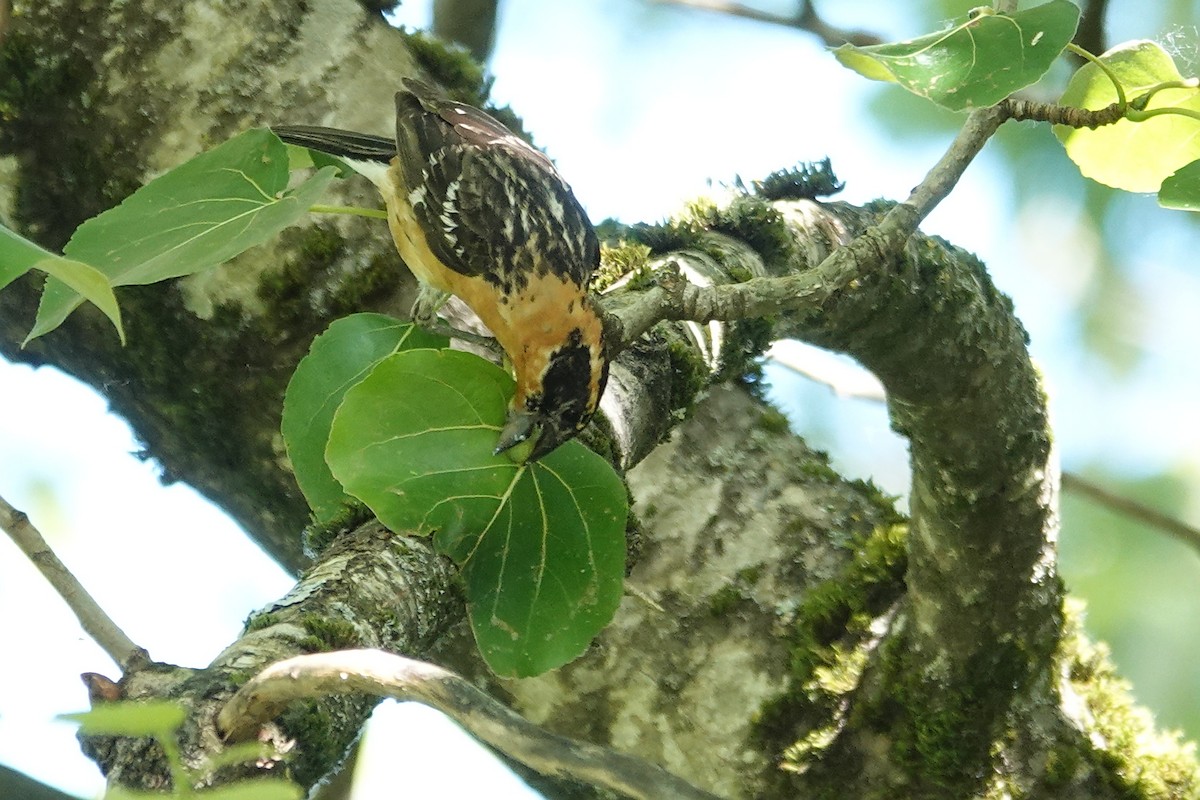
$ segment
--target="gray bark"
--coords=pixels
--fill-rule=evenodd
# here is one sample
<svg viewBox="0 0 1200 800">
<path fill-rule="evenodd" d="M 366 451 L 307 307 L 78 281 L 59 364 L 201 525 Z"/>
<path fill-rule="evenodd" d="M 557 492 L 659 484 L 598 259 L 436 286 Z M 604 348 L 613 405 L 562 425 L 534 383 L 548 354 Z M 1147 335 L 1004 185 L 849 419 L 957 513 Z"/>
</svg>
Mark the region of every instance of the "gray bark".
<svg viewBox="0 0 1200 800">
<path fill-rule="evenodd" d="M 654 759 L 706 788 L 732 796 L 996 796 L 1007 790 L 1033 797 L 1125 797 L 1151 787 L 1181 798 L 1196 789 L 1196 765 L 1188 754 L 1157 755 L 1102 659 L 1062 620 L 1053 561 L 1056 486 L 1042 399 L 1018 324 L 977 261 L 920 236 L 902 253 L 872 234 L 836 263 L 824 257 L 877 219 L 873 210 L 749 202 L 737 215 L 718 208 L 694 224 L 713 229 L 670 257 L 681 263 L 715 263 L 719 274 L 781 276 L 776 283 L 750 281 L 713 296 L 684 291 L 677 316 L 725 320 L 782 296 L 781 332 L 853 353 L 885 381 L 894 424 L 913 441 L 912 535 L 873 488 L 843 481 L 781 426 L 778 415 L 736 390 L 716 389 L 667 445 L 653 448 L 701 387 L 679 362 L 679 328 L 631 343 L 616 374 L 625 391 L 611 410 L 622 422 L 622 447 L 642 524 L 626 599 L 613 625 L 582 660 L 543 679 L 491 686 L 547 727 Z M 19 230 L 48 247 L 60 247 L 77 223 L 119 200 L 141 181 L 248 125 L 284 120 L 387 132 L 395 82 L 419 69 L 402 36 L 348 0 L 282 7 L 274 3 L 113 4 L 100 10 L 71 0 L 18 4 L 2 65 L 17 78 L 0 97 L 14 115 L 0 135 L 1 208 Z M 0 293 L 0 347 L 9 358 L 56 365 L 104 391 L 172 479 L 187 480 L 233 514 L 267 550 L 294 569 L 309 565 L 298 536 L 307 516 L 278 441 L 282 387 L 310 341 L 331 319 L 350 310 L 407 308 L 411 289 L 382 225 L 322 222 L 203 276 L 121 293 L 131 345 L 121 350 L 102 319 L 86 310 L 24 352 L 18 349 L 36 306 L 36 285 L 29 279 Z M 211 716 L 244 673 L 305 650 L 372 646 L 432 658 L 487 681 L 461 637 L 462 608 L 448 564 L 419 540 L 387 535 L 370 522 L 349 526 L 290 593 L 202 672 L 154 668 L 125 676 L 127 695 L 184 697 L 196 712 L 182 734 L 189 759 L 220 747 Z M 330 699 L 296 711 L 269 734 L 298 739 L 290 774 L 309 787 L 335 767 L 372 704 L 366 699 Z M 142 742 L 106 739 L 87 743 L 115 781 L 158 787 L 166 779 Z M 376 202 L 350 184 L 359 205 Z"/>
</svg>

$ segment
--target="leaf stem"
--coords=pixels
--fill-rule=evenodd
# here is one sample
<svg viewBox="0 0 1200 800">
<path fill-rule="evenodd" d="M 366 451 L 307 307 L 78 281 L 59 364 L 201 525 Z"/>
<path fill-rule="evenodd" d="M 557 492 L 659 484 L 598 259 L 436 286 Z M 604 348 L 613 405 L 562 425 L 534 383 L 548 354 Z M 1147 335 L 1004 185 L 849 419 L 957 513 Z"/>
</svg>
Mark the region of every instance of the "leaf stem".
<svg viewBox="0 0 1200 800">
<path fill-rule="evenodd" d="M 387 212 L 382 209 L 371 209 L 356 207 L 342 206 L 314 205 L 309 207 L 310 213 L 320 213 L 354 215 L 378 219 L 387 219 Z"/>
<path fill-rule="evenodd" d="M 1086 50 L 1073 43 L 1068 43 L 1065 49 L 1095 65 L 1107 76 L 1114 86 L 1117 97 L 1117 102 L 1123 114 L 1127 108 L 1128 103 L 1123 86 L 1114 72 L 1100 59 Z"/>
<path fill-rule="evenodd" d="M 1177 115 L 1200 120 L 1200 111 L 1190 109 L 1175 107 L 1164 107 L 1155 109 L 1143 110 L 1139 110 L 1131 108 L 1127 111 L 1126 117 L 1130 120 L 1136 122 L 1145 121 L 1153 117 L 1168 115 Z"/>
</svg>

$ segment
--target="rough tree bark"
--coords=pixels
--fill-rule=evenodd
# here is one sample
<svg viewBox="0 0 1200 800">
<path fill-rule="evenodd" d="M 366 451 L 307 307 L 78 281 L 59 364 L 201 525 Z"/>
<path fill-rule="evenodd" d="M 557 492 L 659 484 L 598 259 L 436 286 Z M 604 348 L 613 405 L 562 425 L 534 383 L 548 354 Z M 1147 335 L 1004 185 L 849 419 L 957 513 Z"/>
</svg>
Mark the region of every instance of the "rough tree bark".
<svg viewBox="0 0 1200 800">
<path fill-rule="evenodd" d="M 688 223 L 657 234 L 665 265 L 682 265 L 687 276 L 781 277 L 790 283 L 744 283 L 713 299 L 665 277 L 661 295 L 704 322 L 775 303 L 777 332 L 852 352 L 885 381 L 894 425 L 913 441 L 912 523 L 908 525 L 871 486 L 842 480 L 787 430 L 779 415 L 740 389 L 714 389 L 667 444 L 654 447 L 702 391 L 715 338 L 668 326 L 633 342 L 613 376 L 620 441 L 642 528 L 631 532 L 630 590 L 614 623 L 579 662 L 535 681 L 499 683 L 483 673 L 462 633 L 463 612 L 449 565 L 420 541 L 388 534 L 372 523 L 351 524 L 310 564 L 298 537 L 307 518 L 276 433 L 283 386 L 314 334 L 347 311 L 407 309 L 411 287 L 382 226 L 354 220 L 316 222 L 207 275 L 121 293 L 131 346 L 121 350 L 98 315 L 84 311 L 24 352 L 18 349 L 36 307 L 36 284 L 27 279 L 0 294 L 0 350 L 9 358 L 56 365 L 102 390 L 172 477 L 190 482 L 235 516 L 267 550 L 305 577 L 205 670 L 145 669 L 125 676 L 126 695 L 183 697 L 194 711 L 183 734 L 189 759 L 220 746 L 211 719 L 239 680 L 276 659 L 316 649 L 375 647 L 434 660 L 471 675 L 551 729 L 643 756 L 726 796 L 880 796 L 1183 797 L 1196 790 L 1196 764 L 1132 713 L 1105 662 L 1062 617 L 1053 561 L 1056 480 L 1042 399 L 1017 320 L 978 262 L 941 242 L 917 236 L 901 251 L 884 235 L 869 235 L 841 262 L 825 258 L 887 211 L 743 196 L 695 211 Z M 73 0 L 18 3 L 2 57 L 0 167 L 3 220 L 48 247 L 58 248 L 81 220 L 117 202 L 142 180 L 247 126 L 285 120 L 386 132 L 398 76 L 421 72 L 478 101 L 480 75 L 424 38 L 403 36 L 349 0 L 283 6 L 269 2 L 168 4 L 130 2 L 98 8 Z M 297 739 L 289 774 L 308 787 L 333 769 L 373 705 L 352 696 L 314 702 L 268 729 L 277 738 Z M 108 739 L 88 744 L 113 781 L 160 787 L 168 779 L 143 743 Z M 723 331 L 727 354 L 762 337 L 751 323 Z M 587 789 L 536 779 L 552 796 L 587 796 Z M 364 186 L 346 188 L 359 204 L 375 204 Z"/>
</svg>

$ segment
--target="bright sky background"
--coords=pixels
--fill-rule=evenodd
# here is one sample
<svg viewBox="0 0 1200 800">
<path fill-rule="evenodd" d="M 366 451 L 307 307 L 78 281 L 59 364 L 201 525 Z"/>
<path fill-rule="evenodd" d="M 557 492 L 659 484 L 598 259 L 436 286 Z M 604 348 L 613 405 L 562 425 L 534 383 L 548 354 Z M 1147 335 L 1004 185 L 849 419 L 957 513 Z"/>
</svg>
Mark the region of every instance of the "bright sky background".
<svg viewBox="0 0 1200 800">
<path fill-rule="evenodd" d="M 557 163 L 595 220 L 655 221 L 674 212 L 686 198 L 709 190 L 706 182 L 758 177 L 799 161 L 830 157 L 851 202 L 904 197 L 943 150 L 950 136 L 885 128 L 864 112 L 864 100 L 892 90 L 862 80 L 843 69 L 807 36 L 782 28 L 636 0 L 506 1 L 492 64 L 497 101 L 511 103 Z M 1194 356 L 1200 333 L 1195 229 L 1144 197 L 1120 198 L 1134 250 L 1119 255 L 1133 264 L 1135 306 L 1147 351 L 1131 380 L 1116 381 L 1108 367 L 1081 353 L 1080 332 L 1070 313 L 1085 297 L 1104 245 L 1080 218 L 1082 181 L 1059 161 L 1045 164 L 1050 186 L 1017 209 L 1008 167 L 992 146 L 924 227 L 982 255 L 999 286 L 1013 295 L 1051 389 L 1065 466 L 1101 463 L 1118 472 L 1152 475 L 1172 468 L 1200 483 L 1199 373 Z M 139 447 L 123 423 L 105 414 L 104 400 L 59 373 L 0 363 L 0 494 L 27 513 L 104 607 L 158 660 L 200 666 L 236 636 L 246 615 L 284 593 L 293 582 L 258 551 L 231 522 L 185 486 L 160 487 L 155 467 L 131 456 Z M 70 726 L 52 721 L 55 715 L 87 707 L 79 672 L 117 673 L 6 537 L 0 539 L 0 761 L 85 798 L 101 791 L 96 767 L 80 754 Z M 906 485 L 905 446 L 888 430 L 883 408 L 864 401 L 844 401 L 781 368 L 770 368 L 774 398 L 815 445 L 829 449 L 836 465 L 850 476 L 871 477 L 898 495 Z M 468 797 L 529 798 L 528 790 L 501 787 L 493 773 L 454 789 L 447 780 L 465 780 L 477 770 L 445 767 L 469 757 L 449 743 L 455 732 L 421 709 L 398 714 L 393 706 L 368 737 L 364 765 L 412 782 L 407 798 Z M 903 2 L 823 3 L 845 23 L 896 38 L 916 33 Z M 1200 572 L 1195 553 L 1175 548 L 1159 589 L 1188 620 L 1200 618 L 1191 600 Z M 1152 703 L 1157 686 L 1195 679 L 1168 668 L 1143 668 L 1133 677 L 1143 698 Z M 1117 19 L 1123 37 L 1160 35 L 1166 23 L 1143 8 L 1134 17 Z M 1166 653 L 1170 634 L 1160 615 L 1146 620 L 1152 639 L 1139 645 Z M 409 0 L 400 10 L 400 21 L 425 27 L 428 4 Z M 1122 602 L 1156 616 L 1163 608 L 1134 593 Z M 1101 565 L 1077 562 L 1081 582 Z M 1136 234 L 1149 227 L 1158 233 L 1149 243 Z M 1018 136 L 1049 136 L 1049 131 L 1029 129 Z M 1178 725 L 1165 701 L 1159 712 Z M 181 625 L 180 609 L 196 614 Z"/>
</svg>

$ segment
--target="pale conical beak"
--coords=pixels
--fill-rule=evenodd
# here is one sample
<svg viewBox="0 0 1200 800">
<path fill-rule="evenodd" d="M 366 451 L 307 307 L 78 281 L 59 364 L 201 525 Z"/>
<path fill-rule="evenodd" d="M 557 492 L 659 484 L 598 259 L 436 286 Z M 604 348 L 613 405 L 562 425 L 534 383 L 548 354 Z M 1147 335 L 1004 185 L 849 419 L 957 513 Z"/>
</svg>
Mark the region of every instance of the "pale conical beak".
<svg viewBox="0 0 1200 800">
<path fill-rule="evenodd" d="M 535 415 L 526 411 L 510 411 L 506 422 L 500 433 L 494 453 L 499 454 L 507 451 L 510 458 L 517 463 L 523 463 L 528 460 L 541 434 L 541 427 Z"/>
</svg>

